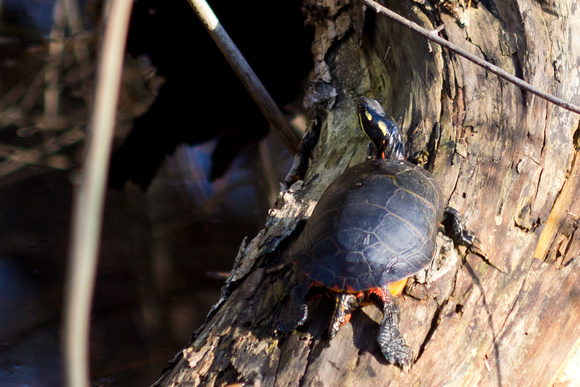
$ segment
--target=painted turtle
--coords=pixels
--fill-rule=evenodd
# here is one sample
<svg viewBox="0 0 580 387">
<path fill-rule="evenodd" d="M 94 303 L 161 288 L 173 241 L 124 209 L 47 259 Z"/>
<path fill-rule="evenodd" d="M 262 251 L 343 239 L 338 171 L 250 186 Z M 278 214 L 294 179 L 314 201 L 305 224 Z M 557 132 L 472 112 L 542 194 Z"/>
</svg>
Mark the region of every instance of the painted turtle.
<svg viewBox="0 0 580 387">
<path fill-rule="evenodd" d="M 373 158 L 348 169 L 329 185 L 321 197 L 302 234 L 290 249 L 290 259 L 311 281 L 297 285 L 292 291 L 289 306 L 283 319 L 277 323 L 277 331 L 288 333 L 304 323 L 308 316 L 307 300 L 317 293 L 325 294 L 335 299 L 335 309 L 328 332 L 330 338 L 334 337 L 342 325 L 349 321 L 351 313 L 361 305 L 372 303 L 382 310 L 383 316 L 377 337 L 380 348 L 389 363 L 407 367 L 413 360 L 412 350 L 406 344 L 398 328 L 398 308 L 392 296 L 402 292 L 408 278 L 427 266 L 434 256 L 437 234 L 440 221 L 457 244 L 472 246 L 476 239 L 473 234 L 463 228 L 457 212 L 450 208 L 444 208 L 443 197 L 432 175 L 422 168 L 404 160 L 404 148 L 398 127 L 376 100 L 360 97 L 358 107 L 358 117 L 361 128 L 371 140 L 374 150 Z"/>
</svg>

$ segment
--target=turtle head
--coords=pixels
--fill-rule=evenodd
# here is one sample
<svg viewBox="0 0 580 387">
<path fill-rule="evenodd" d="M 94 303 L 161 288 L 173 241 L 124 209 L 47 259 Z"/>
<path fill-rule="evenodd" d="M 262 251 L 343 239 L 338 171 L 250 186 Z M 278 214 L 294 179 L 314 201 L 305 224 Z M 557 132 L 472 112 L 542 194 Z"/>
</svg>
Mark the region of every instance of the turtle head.
<svg viewBox="0 0 580 387">
<path fill-rule="evenodd" d="M 396 159 L 400 160 L 404 159 L 404 147 L 399 129 L 397 125 L 391 117 L 387 115 L 380 103 L 376 100 L 360 96 L 357 111 L 360 126 L 362 130 L 371 141 L 376 152 L 373 157 L 378 158 Z"/>
</svg>

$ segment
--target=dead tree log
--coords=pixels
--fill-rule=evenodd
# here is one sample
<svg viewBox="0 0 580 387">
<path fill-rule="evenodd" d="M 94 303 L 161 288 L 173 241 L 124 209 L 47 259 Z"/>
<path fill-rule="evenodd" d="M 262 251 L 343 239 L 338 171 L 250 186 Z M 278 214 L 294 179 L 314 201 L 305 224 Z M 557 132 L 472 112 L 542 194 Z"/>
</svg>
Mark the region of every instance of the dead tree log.
<svg viewBox="0 0 580 387">
<path fill-rule="evenodd" d="M 368 13 L 363 24 L 363 7 L 357 0 L 303 0 L 307 20 L 317 28 L 314 44 L 315 79 L 307 91 L 311 133 L 308 141 L 318 140 L 310 155 L 306 177 L 281 194 L 261 233 L 241 249 L 221 300 L 187 346 L 166 368 L 157 385 L 224 385 L 239 382 L 255 385 L 442 385 L 549 385 L 559 378 L 580 342 L 580 233 L 578 229 L 580 210 L 578 167 L 579 116 L 531 95 L 381 16 Z M 410 159 L 428 150 L 427 167 L 434 173 L 449 204 L 458 209 L 480 240 L 493 267 L 476 256 L 457 253 L 446 242 L 427 274 L 415 277 L 398 301 L 401 312 L 401 332 L 414 351 L 415 364 L 407 371 L 387 364 L 375 341 L 380 312 L 371 306 L 360 309 L 332 341 L 324 338 L 330 310 L 323 300 L 311 306 L 311 315 L 305 326 L 290 335 L 278 337 L 272 334 L 274 323 L 286 304 L 290 290 L 303 277 L 290 265 L 285 265 L 288 250 L 325 187 L 348 166 L 365 160 L 367 141 L 357 127 L 355 105 L 358 94 L 382 99 L 384 107 L 402 127 Z M 430 30 L 445 24 L 441 36 L 554 95 L 576 104 L 580 103 L 580 9 L 574 0 L 539 0 L 448 2 L 387 0 L 383 5 Z"/>
</svg>

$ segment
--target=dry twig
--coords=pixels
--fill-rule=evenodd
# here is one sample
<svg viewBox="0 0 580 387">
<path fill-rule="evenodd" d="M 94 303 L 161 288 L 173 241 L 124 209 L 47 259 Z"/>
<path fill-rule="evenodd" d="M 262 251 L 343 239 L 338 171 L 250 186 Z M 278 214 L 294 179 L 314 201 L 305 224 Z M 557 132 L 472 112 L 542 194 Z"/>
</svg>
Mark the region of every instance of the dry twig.
<svg viewBox="0 0 580 387">
<path fill-rule="evenodd" d="M 438 36 L 439 28 L 435 30 L 431 31 L 424 28 L 415 23 L 408 20 L 394 12 L 372 0 L 359 0 L 365 5 L 375 10 L 375 12 L 385 15 L 415 32 L 436 43 L 441 45 L 476 64 L 523 89 L 539 97 L 570 111 L 580 114 L 580 107 L 563 100 L 548 93 L 544 92 L 524 81 L 510 74 L 504 70 L 476 56 L 448 41 Z"/>
<path fill-rule="evenodd" d="M 299 142 L 299 138 L 291 128 L 280 110 L 259 79 L 231 39 L 205 0 L 189 0 L 190 4 L 208 32 L 250 94 L 266 118 L 273 127 L 293 156 L 297 153 Z"/>
</svg>

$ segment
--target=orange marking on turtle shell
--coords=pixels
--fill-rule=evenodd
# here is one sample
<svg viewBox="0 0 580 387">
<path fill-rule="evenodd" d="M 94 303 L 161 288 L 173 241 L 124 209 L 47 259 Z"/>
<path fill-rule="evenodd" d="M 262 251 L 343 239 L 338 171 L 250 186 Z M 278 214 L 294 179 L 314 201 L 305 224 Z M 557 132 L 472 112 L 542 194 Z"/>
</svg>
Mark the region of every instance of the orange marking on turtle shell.
<svg viewBox="0 0 580 387">
<path fill-rule="evenodd" d="M 341 327 L 348 323 L 350 320 L 352 316 L 353 315 L 349 313 L 349 314 L 346 315 L 343 323 L 341 326 Z"/>
<path fill-rule="evenodd" d="M 403 279 L 397 282 L 391 283 L 388 285 L 390 293 L 393 295 L 391 296 L 396 296 L 402 293 L 406 285 L 408 278 Z"/>
<path fill-rule="evenodd" d="M 357 293 L 358 291 L 354 288 L 352 287 L 348 284 L 346 284 L 346 289 L 344 291 L 348 293 Z"/>
</svg>

